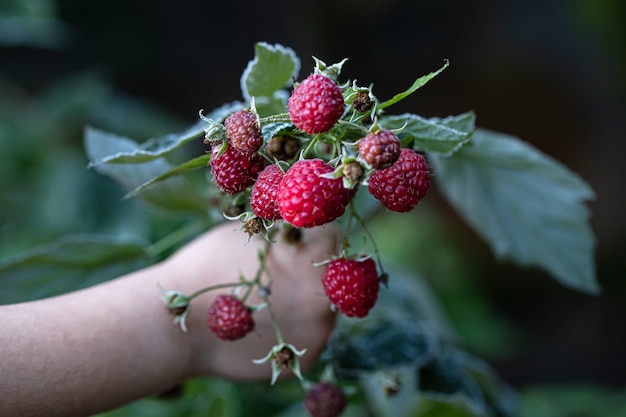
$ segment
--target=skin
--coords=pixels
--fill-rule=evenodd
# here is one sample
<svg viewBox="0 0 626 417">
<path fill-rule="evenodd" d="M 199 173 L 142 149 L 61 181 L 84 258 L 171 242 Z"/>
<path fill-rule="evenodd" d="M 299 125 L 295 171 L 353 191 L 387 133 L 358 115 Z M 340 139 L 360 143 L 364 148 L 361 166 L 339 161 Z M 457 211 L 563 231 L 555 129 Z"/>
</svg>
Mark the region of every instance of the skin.
<svg viewBox="0 0 626 417">
<path fill-rule="evenodd" d="M 257 254 L 265 242 L 256 237 L 246 244 L 248 236 L 238 229 L 239 224 L 227 223 L 204 234 L 182 248 L 164 262 L 90 288 L 47 299 L 0 307 L 1 334 L 0 339 L 0 416 L 84 416 L 111 409 L 140 398 L 162 392 L 192 377 L 210 375 L 236 380 L 271 379 L 270 364 L 255 365 L 250 360 L 264 357 L 276 341 L 268 310 L 263 309 L 254 313 L 255 331 L 236 341 L 220 341 L 208 330 L 205 322 L 207 309 L 217 294 L 229 292 L 227 288 L 208 292 L 193 300 L 186 333 L 172 323 L 172 317 L 165 308 L 158 285 L 167 290 L 177 290 L 188 295 L 206 286 L 237 281 L 240 273 L 252 279 L 259 266 Z M 326 343 L 335 320 L 319 280 L 324 269 L 311 264 L 329 258 L 336 247 L 337 234 L 333 228 L 314 228 L 305 232 L 301 243 L 292 245 L 280 242 L 272 244 L 266 264 L 272 280 L 270 299 L 286 342 L 308 350 L 300 361 L 306 370 L 317 358 Z M 253 293 L 249 303 L 261 302 Z"/>
</svg>

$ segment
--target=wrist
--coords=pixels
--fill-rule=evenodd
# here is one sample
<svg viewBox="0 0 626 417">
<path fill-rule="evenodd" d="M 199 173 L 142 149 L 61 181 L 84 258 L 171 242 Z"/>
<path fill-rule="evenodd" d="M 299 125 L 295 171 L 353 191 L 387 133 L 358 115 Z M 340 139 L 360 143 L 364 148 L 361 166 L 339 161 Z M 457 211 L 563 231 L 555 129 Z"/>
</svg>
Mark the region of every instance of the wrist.
<svg viewBox="0 0 626 417">
<path fill-rule="evenodd" d="M 207 373 L 202 364 L 202 357 L 210 354 L 211 347 L 207 335 L 208 331 L 204 325 L 204 313 L 202 307 L 205 301 L 213 296 L 209 294 L 204 294 L 187 301 L 179 308 L 168 308 L 167 295 L 178 294 L 181 299 L 187 298 L 199 289 L 192 285 L 197 280 L 190 276 L 189 268 L 181 268 L 179 264 L 170 261 L 166 261 L 155 266 L 156 271 L 155 275 L 161 278 L 156 284 L 160 289 L 160 294 L 156 294 L 157 299 L 161 297 L 160 304 L 161 310 L 158 314 L 159 318 L 166 327 L 164 339 L 168 346 L 168 357 L 175 361 L 175 367 L 180 373 L 181 382 L 186 379 Z"/>
</svg>

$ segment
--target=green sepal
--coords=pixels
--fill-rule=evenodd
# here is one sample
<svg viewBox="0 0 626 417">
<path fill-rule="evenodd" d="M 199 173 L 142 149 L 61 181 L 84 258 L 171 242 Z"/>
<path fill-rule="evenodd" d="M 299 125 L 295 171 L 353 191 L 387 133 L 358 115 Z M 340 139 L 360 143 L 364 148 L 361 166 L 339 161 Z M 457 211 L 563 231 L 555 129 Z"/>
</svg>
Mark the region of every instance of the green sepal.
<svg viewBox="0 0 626 417">
<path fill-rule="evenodd" d="M 382 110 L 395 104 L 412 94 L 427 83 L 438 75 L 445 69 L 449 66 L 449 62 L 450 61 L 446 60 L 444 65 L 438 70 L 429 74 L 423 76 L 419 78 L 405 91 L 401 93 L 397 94 L 390 99 L 382 103 L 377 106 L 378 110 Z"/>
</svg>

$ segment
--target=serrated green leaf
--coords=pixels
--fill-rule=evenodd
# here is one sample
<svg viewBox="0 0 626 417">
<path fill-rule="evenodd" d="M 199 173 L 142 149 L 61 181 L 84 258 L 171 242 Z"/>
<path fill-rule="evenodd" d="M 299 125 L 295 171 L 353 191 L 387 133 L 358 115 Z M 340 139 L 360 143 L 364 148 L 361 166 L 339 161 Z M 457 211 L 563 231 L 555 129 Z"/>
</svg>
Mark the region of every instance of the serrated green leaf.
<svg viewBox="0 0 626 417">
<path fill-rule="evenodd" d="M 211 157 L 211 153 L 208 153 L 199 157 L 192 159 L 181 164 L 160 175 L 149 180 L 136 187 L 124 196 L 124 199 L 135 197 L 150 187 L 171 177 L 189 172 L 201 168 L 205 168 L 209 162 Z"/>
<path fill-rule="evenodd" d="M 156 138 L 149 139 L 141 144 L 133 142 L 134 146 L 94 159 L 90 162 L 89 167 L 94 167 L 106 164 L 120 164 L 143 163 L 160 158 L 178 149 L 188 142 L 199 138 L 204 135 L 204 129 L 208 126 L 207 122 L 200 120 L 192 126 L 180 133 L 171 134 Z M 237 102 L 228 103 L 214 110 L 204 117 L 217 121 L 221 121 L 231 113 L 244 107 L 243 103 Z"/>
<path fill-rule="evenodd" d="M 401 93 L 397 94 L 390 99 L 382 103 L 377 106 L 378 110 L 382 110 L 395 104 L 412 94 L 431 80 L 438 75 L 445 69 L 449 66 L 449 61 L 446 60 L 444 65 L 438 70 L 429 74 L 423 76 L 419 78 L 405 91 Z"/>
<path fill-rule="evenodd" d="M 185 178 L 178 176 L 168 178 L 151 187 L 140 195 L 143 200 L 159 208 L 176 212 L 194 212 L 200 214 L 206 214 L 206 204 L 203 197 L 197 192 Z M 148 181 L 170 171 L 174 167 L 162 158 L 158 158 L 147 162 L 126 164 L 121 163 L 96 165 L 95 168 L 98 172 L 109 176 L 123 185 L 125 189 L 131 190 Z M 128 152 L 137 146 L 136 142 L 130 139 L 88 127 L 85 132 L 84 138 L 86 151 L 90 160 L 99 160 L 105 155 Z"/>
<path fill-rule="evenodd" d="M 472 126 L 474 118 L 473 113 L 466 113 L 455 118 L 442 119 L 426 119 L 413 114 L 406 113 L 406 114 L 386 116 L 382 117 L 378 123 L 386 129 L 394 130 L 403 128 L 399 134 L 401 138 L 407 138 L 412 139 L 414 148 L 424 151 L 446 155 L 449 155 L 457 151 L 464 144 L 469 141 L 473 130 L 460 130 L 454 127 L 455 125 L 464 129 Z"/>
<path fill-rule="evenodd" d="M 283 113 L 287 111 L 287 107 L 288 95 L 285 90 L 279 90 L 271 97 L 263 97 L 255 96 L 255 109 L 257 113 L 261 118 L 278 114 Z"/>
<path fill-rule="evenodd" d="M 475 131 L 476 127 L 475 125 L 476 117 L 475 113 L 472 110 L 467 112 L 459 115 L 449 116 L 442 119 L 438 118 L 430 118 L 429 120 L 446 126 L 453 129 L 471 134 Z"/>
<path fill-rule="evenodd" d="M 280 89 L 290 85 L 292 80 L 297 77 L 300 67 L 300 61 L 292 49 L 278 44 L 272 45 L 264 42 L 260 42 L 255 45 L 255 58 L 249 62 L 241 77 L 241 87 L 244 99 L 249 100 L 253 97 L 274 97 L 274 93 Z"/>
<path fill-rule="evenodd" d="M 287 122 L 274 122 L 263 125 L 262 130 L 262 134 L 265 142 L 267 142 L 273 137 L 294 130 L 294 124 Z"/>
<path fill-rule="evenodd" d="M 37 247 L 0 262 L 0 284 L 2 288 L 0 295 L 0 304 L 31 300 L 59 294 L 93 285 L 138 269 L 149 264 L 152 260 L 142 245 L 137 243 L 121 241 L 110 237 L 94 235 L 77 235 L 63 237 L 51 243 Z"/>
<path fill-rule="evenodd" d="M 540 267 L 553 275 L 560 282 L 568 287 L 594 294 L 599 292 L 595 269 L 594 254 L 595 239 L 589 224 L 589 211 L 585 202 L 594 198 L 593 190 L 580 178 L 561 164 L 515 137 L 482 129 L 478 129 L 473 135 L 471 143 L 449 157 L 432 154 L 429 159 L 433 166 L 434 178 L 444 195 L 480 236 L 487 241 L 496 255 L 510 259 L 521 265 Z"/>
</svg>

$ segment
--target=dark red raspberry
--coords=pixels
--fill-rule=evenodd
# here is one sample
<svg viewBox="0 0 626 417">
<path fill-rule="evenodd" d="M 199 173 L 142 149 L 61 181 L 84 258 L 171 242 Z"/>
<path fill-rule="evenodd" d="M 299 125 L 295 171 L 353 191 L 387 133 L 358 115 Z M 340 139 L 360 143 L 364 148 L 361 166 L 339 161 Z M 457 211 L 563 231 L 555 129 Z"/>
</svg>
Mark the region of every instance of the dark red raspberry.
<svg viewBox="0 0 626 417">
<path fill-rule="evenodd" d="M 321 382 L 309 390 L 306 395 L 304 401 L 304 406 L 313 417 L 338 417 L 347 405 L 347 397 L 341 388 L 328 382 Z"/>
<path fill-rule="evenodd" d="M 370 258 L 361 261 L 354 259 L 339 258 L 332 261 L 328 264 L 322 278 L 322 282 L 325 293 L 331 302 L 344 314 L 349 317 L 364 317 L 375 304 L 380 286 L 375 262 Z"/>
<path fill-rule="evenodd" d="M 384 205 L 387 209 L 397 212 L 407 212 L 413 209 L 425 195 L 430 185 L 430 177 L 429 168 L 423 156 L 410 149 L 403 148 L 399 159 L 391 166 L 385 169 L 373 171 L 368 180 L 368 189 L 370 193 Z"/>
<path fill-rule="evenodd" d="M 218 338 L 225 340 L 236 340 L 241 338 L 254 329 L 255 324 L 252 315 L 251 309 L 246 306 L 237 298 L 232 295 L 222 294 L 217 296 L 208 311 L 207 317 L 208 327 L 215 333 Z"/>
<path fill-rule="evenodd" d="M 278 185 L 283 176 L 282 170 L 276 165 L 269 165 L 259 174 L 251 192 L 250 205 L 254 214 L 260 218 L 271 220 L 281 219 L 281 216 L 276 197 L 278 189 Z"/>
<path fill-rule="evenodd" d="M 219 148 L 217 146 L 212 149 L 210 164 L 216 183 L 222 191 L 231 194 L 236 194 L 242 192 L 249 186 L 253 184 L 255 179 L 264 166 L 264 159 L 258 154 L 243 154 L 230 145 L 223 154 L 216 158 Z"/>
<path fill-rule="evenodd" d="M 350 197 L 350 191 L 344 187 L 342 178 L 326 178 L 321 175 L 331 173 L 335 170 L 329 165 L 320 159 L 306 159 L 297 161 L 287 170 L 279 184 L 277 195 L 278 207 L 283 219 L 294 226 L 307 228 L 321 225 L 332 221 L 343 214 Z"/>
<path fill-rule="evenodd" d="M 312 74 L 296 86 L 288 102 L 289 112 L 292 122 L 296 127 L 305 132 L 310 134 L 326 132 L 332 128 L 342 115 L 344 111 L 344 100 L 340 87 L 329 78 L 320 74 Z"/>
<path fill-rule="evenodd" d="M 374 169 L 383 169 L 389 167 L 399 158 L 401 151 L 401 143 L 399 138 L 392 132 L 388 130 L 381 130 L 375 133 L 370 133 L 358 141 L 358 152 L 360 157 L 370 166 Z"/>
<path fill-rule="evenodd" d="M 234 112 L 228 116 L 224 122 L 224 126 L 226 129 L 226 135 L 230 145 L 239 151 L 246 154 L 251 154 L 258 151 L 261 147 L 263 143 L 263 137 L 257 122 L 256 116 L 250 109 L 243 109 Z"/>
</svg>

